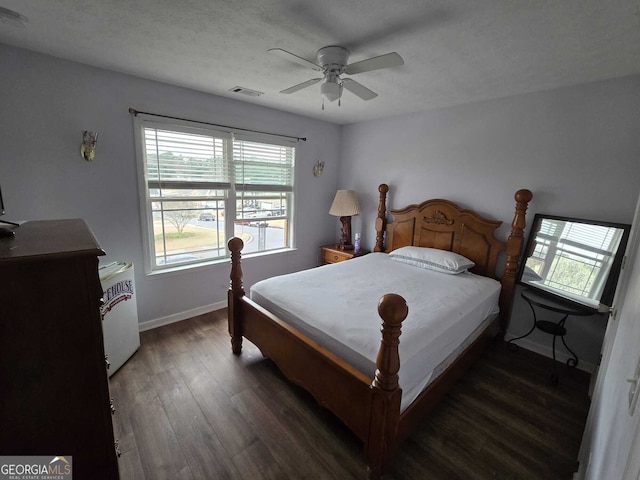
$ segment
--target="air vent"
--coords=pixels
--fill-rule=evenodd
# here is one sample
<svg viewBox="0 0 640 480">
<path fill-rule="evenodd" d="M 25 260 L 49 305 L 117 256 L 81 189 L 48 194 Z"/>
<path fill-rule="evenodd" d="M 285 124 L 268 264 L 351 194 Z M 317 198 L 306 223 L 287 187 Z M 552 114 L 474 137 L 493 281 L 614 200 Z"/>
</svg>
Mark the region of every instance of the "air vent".
<svg viewBox="0 0 640 480">
<path fill-rule="evenodd" d="M 236 86 L 229 90 L 229 91 L 253 97 L 257 97 L 263 94 L 265 92 L 261 92 L 249 89 L 244 87 Z"/>
</svg>

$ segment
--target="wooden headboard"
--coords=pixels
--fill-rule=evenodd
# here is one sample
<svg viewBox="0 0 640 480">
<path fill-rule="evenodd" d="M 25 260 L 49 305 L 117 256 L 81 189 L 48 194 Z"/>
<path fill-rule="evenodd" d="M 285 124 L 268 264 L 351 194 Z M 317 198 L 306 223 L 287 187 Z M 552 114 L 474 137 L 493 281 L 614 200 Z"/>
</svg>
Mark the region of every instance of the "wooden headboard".
<svg viewBox="0 0 640 480">
<path fill-rule="evenodd" d="M 394 221 L 387 224 L 386 197 L 389 187 L 385 184 L 379 185 L 380 198 L 376 223 L 376 243 L 374 252 L 388 252 L 403 246 L 414 246 L 429 247 L 456 252 L 476 263 L 471 272 L 500 280 L 502 284 L 501 309 L 504 315 L 508 315 L 510 311 L 517 269 L 524 239 L 525 216 L 528 205 L 534 195 L 527 189 L 518 190 L 514 196 L 516 203 L 511 232 L 506 242 L 500 240 L 495 237 L 495 230 L 504 222 L 485 218 L 471 210 L 461 208 L 451 201 L 439 199 L 429 200 L 397 210 L 390 210 Z M 500 276 L 496 270 L 499 254 L 506 252 L 504 271 Z M 386 231 L 387 249 L 384 248 L 384 235 Z"/>
</svg>

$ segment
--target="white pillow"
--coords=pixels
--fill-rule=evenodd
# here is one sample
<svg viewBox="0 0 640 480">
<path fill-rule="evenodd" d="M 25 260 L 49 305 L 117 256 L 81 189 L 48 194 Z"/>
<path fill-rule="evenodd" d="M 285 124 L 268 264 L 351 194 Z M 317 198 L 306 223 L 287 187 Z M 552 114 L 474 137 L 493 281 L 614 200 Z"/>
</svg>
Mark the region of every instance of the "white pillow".
<svg viewBox="0 0 640 480">
<path fill-rule="evenodd" d="M 427 269 L 449 274 L 459 274 L 473 267 L 475 263 L 463 256 L 453 252 L 439 249 L 424 247 L 407 246 L 396 249 L 388 254 L 394 260 Z"/>
</svg>

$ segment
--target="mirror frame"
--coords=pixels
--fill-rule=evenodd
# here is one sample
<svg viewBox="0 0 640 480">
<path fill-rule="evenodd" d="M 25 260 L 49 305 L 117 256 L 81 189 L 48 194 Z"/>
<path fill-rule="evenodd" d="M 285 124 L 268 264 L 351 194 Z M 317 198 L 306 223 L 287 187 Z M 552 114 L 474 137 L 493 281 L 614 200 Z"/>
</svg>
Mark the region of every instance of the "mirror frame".
<svg viewBox="0 0 640 480">
<path fill-rule="evenodd" d="M 516 282 L 524 287 L 533 289 L 542 294 L 583 307 L 597 311 L 601 305 L 611 307 L 621 270 L 632 225 L 627 224 L 593 220 L 571 217 L 546 214 L 536 214 L 534 218 L 519 268 Z M 599 301 L 599 306 L 594 306 L 586 301 L 584 303 L 579 300 L 579 296 L 568 294 L 564 295 L 562 291 L 557 289 L 550 289 L 522 280 L 527 261 L 533 251 L 541 222 L 546 219 L 616 228 L 624 230 L 616 252 L 601 295 Z"/>
</svg>

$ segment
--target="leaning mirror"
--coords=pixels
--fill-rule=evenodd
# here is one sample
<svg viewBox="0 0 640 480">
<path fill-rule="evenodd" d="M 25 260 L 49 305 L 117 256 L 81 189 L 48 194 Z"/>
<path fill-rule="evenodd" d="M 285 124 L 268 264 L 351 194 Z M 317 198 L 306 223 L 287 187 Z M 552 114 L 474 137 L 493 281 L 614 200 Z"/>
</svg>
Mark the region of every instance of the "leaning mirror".
<svg viewBox="0 0 640 480">
<path fill-rule="evenodd" d="M 630 225 L 540 214 L 536 214 L 525 250 L 525 258 L 520 268 L 518 279 L 520 284 L 597 310 L 601 304 L 611 306 L 630 230 Z"/>
</svg>

